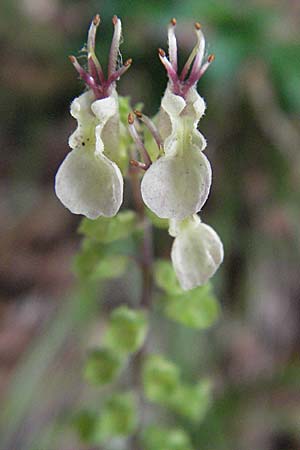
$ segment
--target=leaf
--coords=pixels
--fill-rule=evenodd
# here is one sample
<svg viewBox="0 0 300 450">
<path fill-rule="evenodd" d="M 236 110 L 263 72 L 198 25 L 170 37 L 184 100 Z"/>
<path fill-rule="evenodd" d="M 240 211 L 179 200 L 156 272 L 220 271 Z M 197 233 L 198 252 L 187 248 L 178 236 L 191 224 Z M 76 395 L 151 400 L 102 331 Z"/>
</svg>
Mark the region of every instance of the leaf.
<svg viewBox="0 0 300 450">
<path fill-rule="evenodd" d="M 99 417 L 96 427 L 96 435 L 95 442 L 102 443 L 113 437 L 122 437 L 127 436 L 134 432 L 137 427 L 138 419 L 137 421 L 136 402 L 133 393 L 129 392 L 125 392 L 112 395 L 105 403 L 103 409 Z"/>
<path fill-rule="evenodd" d="M 128 123 L 127 121 L 128 115 L 132 110 L 130 103 L 130 97 L 128 96 L 118 96 L 119 104 L 119 109 L 120 119 L 122 123 L 126 124 Z"/>
<path fill-rule="evenodd" d="M 93 440 L 95 429 L 96 422 L 97 418 L 97 415 L 93 412 L 85 410 L 82 410 L 76 414 L 73 420 L 73 424 L 78 434 L 80 439 L 84 442 L 89 443 L 93 442 Z"/>
<path fill-rule="evenodd" d="M 192 447 L 189 436 L 182 430 L 178 428 L 170 429 L 163 427 L 151 425 L 144 430 L 142 438 L 145 450 L 192 450 Z"/>
<path fill-rule="evenodd" d="M 177 390 L 179 383 L 179 370 L 177 366 L 160 355 L 150 355 L 146 360 L 143 369 L 143 384 L 146 397 L 151 401 L 162 404 L 167 404 L 170 398 Z"/>
<path fill-rule="evenodd" d="M 169 294 L 179 295 L 180 294 L 184 294 L 184 292 L 180 286 L 171 262 L 166 260 L 161 259 L 156 261 L 154 265 L 154 278 L 157 285 L 159 287 L 163 290 Z"/>
<path fill-rule="evenodd" d="M 86 364 L 84 371 L 84 376 L 87 381 L 92 384 L 97 385 L 102 385 L 110 383 L 116 379 L 120 372 L 123 364 L 123 359 L 117 354 L 110 349 L 103 348 L 91 351 Z"/>
<path fill-rule="evenodd" d="M 142 345 L 145 339 L 148 327 L 145 312 L 131 309 L 126 306 L 121 306 L 113 311 L 110 318 L 104 340 L 107 346 L 113 349 L 114 351 L 122 353 L 131 353 L 137 351 Z"/>
<path fill-rule="evenodd" d="M 80 277 L 87 280 L 105 280 L 117 278 L 123 275 L 127 268 L 128 264 L 128 256 L 124 255 L 114 254 L 114 251 L 109 246 L 105 246 L 88 238 L 86 238 L 83 242 L 82 248 L 79 254 L 74 258 L 73 268 L 76 274 Z"/>
<path fill-rule="evenodd" d="M 195 385 L 191 385 L 183 384 L 179 385 L 175 393 L 170 400 L 169 406 L 175 411 L 191 420 L 199 422 L 204 418 L 210 405 L 211 401 L 211 382 L 205 378 L 204 380 L 200 381 Z"/>
<path fill-rule="evenodd" d="M 94 280 L 101 279 L 105 280 L 121 277 L 125 272 L 127 268 L 128 264 L 128 258 L 124 255 L 107 255 L 99 261 L 95 266 L 92 273 L 90 274 L 90 278 Z"/>
<path fill-rule="evenodd" d="M 167 219 L 163 219 L 159 217 L 152 211 L 148 208 L 145 208 L 146 214 L 149 219 L 154 226 L 160 229 L 168 229 L 169 227 L 169 220 Z"/>
<path fill-rule="evenodd" d="M 73 269 L 76 274 L 80 277 L 84 279 L 89 279 L 94 270 L 94 268 L 98 263 L 104 255 L 104 250 L 102 246 L 98 243 L 93 242 L 88 239 L 84 239 L 82 247 L 80 251 L 75 257 L 73 263 Z"/>
<path fill-rule="evenodd" d="M 212 291 L 210 283 L 196 288 L 178 295 L 169 295 L 163 298 L 164 307 L 164 311 L 167 317 L 188 327 L 199 329 L 206 329 L 213 325 L 218 319 L 220 310 L 218 302 Z"/>
<path fill-rule="evenodd" d="M 119 213 L 115 216 L 111 218 L 101 217 L 95 220 L 91 220 L 86 218 L 83 219 L 79 227 L 79 233 L 93 239 L 98 242 L 107 243 L 126 238 L 127 237 L 134 232 L 137 226 L 137 218 L 135 212 L 130 210 L 126 210 Z"/>
</svg>

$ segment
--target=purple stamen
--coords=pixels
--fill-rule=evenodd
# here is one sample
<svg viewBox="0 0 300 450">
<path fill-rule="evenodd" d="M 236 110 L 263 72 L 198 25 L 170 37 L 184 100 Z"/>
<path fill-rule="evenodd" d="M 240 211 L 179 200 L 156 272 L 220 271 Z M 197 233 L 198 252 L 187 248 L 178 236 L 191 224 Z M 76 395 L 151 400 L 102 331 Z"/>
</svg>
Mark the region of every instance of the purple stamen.
<svg viewBox="0 0 300 450">
<path fill-rule="evenodd" d="M 129 131 L 137 147 L 137 148 L 140 153 L 142 158 L 143 158 L 145 165 L 145 169 L 149 168 L 152 163 L 152 162 L 148 153 L 136 129 L 134 122 L 134 115 L 133 113 L 129 113 L 128 118 L 128 125 Z"/>
<path fill-rule="evenodd" d="M 149 168 L 147 166 L 146 164 L 136 160 L 130 160 L 130 162 L 131 166 L 141 169 L 145 171 Z"/>
<path fill-rule="evenodd" d="M 131 59 L 127 60 L 120 69 L 116 70 L 117 59 L 119 54 L 119 46 L 121 38 L 121 21 L 115 16 L 113 17 L 114 33 L 110 51 L 108 73 L 108 79 L 105 78 L 101 65 L 95 54 L 95 48 L 96 32 L 101 20 L 99 15 L 96 15 L 91 23 L 88 34 L 87 46 L 88 56 L 88 71 L 84 70 L 80 65 L 74 56 L 70 56 L 71 61 L 80 76 L 90 89 L 92 89 L 97 99 L 101 99 L 109 96 L 114 86 L 115 81 L 119 79 L 128 69 L 132 63 Z"/>
<path fill-rule="evenodd" d="M 187 75 L 191 65 L 192 64 L 194 59 L 199 52 L 200 48 L 202 49 L 203 47 L 203 54 L 204 52 L 205 46 L 205 42 L 203 34 L 201 30 L 201 26 L 200 23 L 196 22 L 195 25 L 195 30 L 197 38 L 197 42 L 189 56 L 186 62 L 179 78 L 183 82 Z"/>
<path fill-rule="evenodd" d="M 173 85 L 175 90 L 177 90 L 178 84 L 178 78 L 177 73 L 174 69 L 172 65 L 168 59 L 167 59 L 165 51 L 162 49 L 160 48 L 158 49 L 159 57 L 166 70 L 170 80 L 172 81 Z"/>
<path fill-rule="evenodd" d="M 120 78 L 130 67 L 132 63 L 132 59 L 131 58 L 127 60 L 121 68 L 117 70 L 112 74 L 108 80 L 109 83 L 112 83 Z"/>
<path fill-rule="evenodd" d="M 138 119 L 139 119 L 143 122 L 150 132 L 156 142 L 157 145 L 159 150 L 163 147 L 163 141 L 157 128 L 153 122 L 149 117 L 145 115 L 141 112 L 137 110 L 134 111 L 134 112 Z"/>
<path fill-rule="evenodd" d="M 190 79 L 195 78 L 195 76 L 199 71 L 201 68 L 202 63 L 204 55 L 205 49 L 205 39 L 200 29 L 201 35 L 198 50 L 194 60 L 193 66 L 190 75 Z"/>
<path fill-rule="evenodd" d="M 89 53 L 92 52 L 94 52 L 95 46 L 95 42 L 97 29 L 101 21 L 99 14 L 97 14 L 92 21 L 89 29 L 88 34 L 87 48 Z"/>
<path fill-rule="evenodd" d="M 93 59 L 90 54 L 88 57 L 88 69 L 90 74 L 97 84 L 101 84 L 101 80 L 99 78 L 98 70 L 95 63 L 94 59 Z"/>
<path fill-rule="evenodd" d="M 109 77 L 113 74 L 116 69 L 117 61 L 119 53 L 119 49 L 121 37 L 121 23 L 120 19 L 116 16 L 113 16 L 112 23 L 113 21 L 114 28 L 114 32 L 110 50 L 109 58 L 108 71 L 108 77 Z"/>
<path fill-rule="evenodd" d="M 87 72 L 82 68 L 75 57 L 71 55 L 69 58 L 75 68 L 84 82 L 92 89 L 97 99 L 98 98 L 102 98 L 103 91 L 100 85 L 98 85 L 93 77 Z"/>
<path fill-rule="evenodd" d="M 170 22 L 168 30 L 168 36 L 169 56 L 170 62 L 176 73 L 177 71 L 177 42 L 175 32 L 176 20 L 174 17 Z"/>
<path fill-rule="evenodd" d="M 207 60 L 198 70 L 198 72 L 191 73 L 189 79 L 186 81 L 185 86 L 183 90 L 184 96 L 188 92 L 189 88 L 195 84 L 196 84 L 206 71 L 215 58 L 214 54 L 210 54 L 212 55 L 209 55 Z"/>
<path fill-rule="evenodd" d="M 197 21 L 195 24 L 195 29 L 197 37 L 197 42 L 189 56 L 179 77 L 177 70 L 177 43 L 175 33 L 176 20 L 172 19 L 168 29 L 169 55 L 169 60 L 166 56 L 165 51 L 159 48 L 159 57 L 165 68 L 172 86 L 173 93 L 177 95 L 181 95 L 184 99 L 187 94 L 189 89 L 198 82 L 200 78 L 205 72 L 215 57 L 212 55 L 209 56 L 207 62 L 202 65 L 203 58 L 205 50 L 205 39 L 201 30 L 201 26 Z M 186 79 L 191 66 L 192 68 L 188 79 Z"/>
</svg>

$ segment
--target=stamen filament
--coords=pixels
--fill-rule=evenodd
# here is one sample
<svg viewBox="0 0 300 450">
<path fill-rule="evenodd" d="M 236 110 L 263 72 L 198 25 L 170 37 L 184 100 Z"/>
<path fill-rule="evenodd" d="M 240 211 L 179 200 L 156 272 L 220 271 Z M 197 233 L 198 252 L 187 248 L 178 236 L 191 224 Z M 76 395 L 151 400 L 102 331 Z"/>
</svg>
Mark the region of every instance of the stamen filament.
<svg viewBox="0 0 300 450">
<path fill-rule="evenodd" d="M 133 113 L 129 113 L 128 118 L 128 126 L 130 134 L 136 145 L 138 150 L 140 153 L 145 163 L 146 168 L 150 167 L 152 163 L 149 155 L 136 129 L 134 122 L 134 115 Z"/>
<path fill-rule="evenodd" d="M 84 82 L 92 89 L 96 97 L 99 98 L 99 93 L 101 98 L 103 92 L 102 88 L 98 85 L 97 84 L 93 77 L 82 68 L 75 57 L 72 55 L 68 57 Z"/>
<path fill-rule="evenodd" d="M 173 83 L 175 87 L 176 86 L 178 85 L 178 80 L 177 73 L 174 69 L 170 62 L 167 58 L 164 50 L 159 48 L 158 50 L 159 56 L 160 59 L 165 68 L 170 79 Z"/>
<path fill-rule="evenodd" d="M 120 44 L 122 28 L 120 19 L 116 16 L 113 16 L 112 23 L 113 21 L 114 28 L 114 32 L 111 45 L 109 57 L 108 70 L 108 78 L 115 72 L 116 68 L 117 60 L 119 52 L 119 48 Z"/>
<path fill-rule="evenodd" d="M 97 58 L 95 54 L 95 44 L 97 29 L 100 24 L 101 20 L 99 14 L 97 14 L 92 21 L 89 29 L 88 36 L 87 46 L 88 54 L 88 67 L 91 74 L 95 80 L 99 80 L 100 84 L 104 84 L 105 78 L 100 63 Z"/>
<path fill-rule="evenodd" d="M 131 166 L 142 169 L 143 170 L 147 170 L 147 168 L 148 168 L 146 164 L 138 161 L 136 160 L 131 160 L 128 162 L 132 165 Z"/>
<path fill-rule="evenodd" d="M 119 79 L 130 67 L 132 63 L 132 59 L 130 58 L 126 61 L 125 61 L 124 65 L 119 69 L 112 74 L 108 80 L 108 83 L 111 83 Z"/>
<path fill-rule="evenodd" d="M 141 112 L 137 110 L 134 111 L 134 112 L 137 117 L 144 123 L 152 135 L 159 149 L 161 149 L 163 146 L 163 141 L 157 128 L 154 123 L 149 117 L 145 115 Z"/>
<path fill-rule="evenodd" d="M 177 42 L 175 32 L 176 20 L 174 17 L 170 22 L 168 29 L 168 37 L 169 55 L 169 59 L 171 64 L 176 72 L 177 72 Z"/>
<path fill-rule="evenodd" d="M 203 34 L 201 30 L 201 26 L 197 21 L 195 24 L 195 32 L 197 37 L 197 41 L 184 66 L 180 76 L 179 78 L 182 82 L 186 77 L 187 75 L 191 65 L 194 59 L 199 52 L 202 53 L 202 59 L 204 54 L 205 48 L 205 39 Z"/>
<path fill-rule="evenodd" d="M 88 58 L 88 67 L 89 71 L 94 79 L 97 81 L 103 86 L 105 82 L 105 78 L 103 73 L 102 68 L 95 54 L 96 53 L 89 53 Z"/>
<path fill-rule="evenodd" d="M 101 21 L 100 16 L 98 13 L 93 19 L 90 25 L 89 31 L 88 32 L 88 36 L 87 47 L 88 53 L 94 52 L 95 46 L 95 42 L 97 29 Z"/>
<path fill-rule="evenodd" d="M 199 68 L 198 72 L 194 72 L 196 73 L 190 75 L 189 79 L 188 79 L 184 88 L 184 95 L 186 94 L 189 88 L 199 81 L 199 80 L 203 75 L 214 60 L 215 59 L 215 55 L 214 54 L 210 54 L 208 57 L 207 61 Z"/>
<path fill-rule="evenodd" d="M 191 80 L 194 76 L 195 78 L 195 74 L 198 73 L 201 67 L 203 60 L 205 49 L 205 39 L 200 29 L 201 35 L 200 44 L 196 55 L 194 61 L 193 66 L 191 70 L 190 76 Z"/>
</svg>

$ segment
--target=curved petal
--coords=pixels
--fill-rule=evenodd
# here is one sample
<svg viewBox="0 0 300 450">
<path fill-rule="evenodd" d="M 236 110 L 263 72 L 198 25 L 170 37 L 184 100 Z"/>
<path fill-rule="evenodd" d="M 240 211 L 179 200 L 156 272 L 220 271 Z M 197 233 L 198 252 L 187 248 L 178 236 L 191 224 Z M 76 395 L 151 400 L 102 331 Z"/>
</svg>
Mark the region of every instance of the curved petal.
<svg viewBox="0 0 300 450">
<path fill-rule="evenodd" d="M 142 196 L 145 203 L 153 212 L 161 218 L 175 219 L 180 220 L 199 211 L 206 201 L 210 190 L 212 176 L 210 163 L 203 153 L 192 147 L 189 152 L 185 152 L 179 156 L 163 156 L 150 166 L 146 172 L 142 180 L 141 187 Z"/>
<path fill-rule="evenodd" d="M 71 105 L 70 111 L 72 116 L 77 120 L 77 126 L 76 130 L 72 133 L 69 139 L 69 145 L 72 149 L 87 148 L 93 148 L 95 145 L 95 128 L 98 121 L 92 111 L 91 106 L 95 99 L 94 95 L 92 91 L 87 91 L 78 97 L 74 99 Z"/>
<path fill-rule="evenodd" d="M 109 97 L 98 100 L 93 103 L 91 108 L 98 120 L 98 123 L 95 131 L 96 135 L 96 151 L 101 153 L 103 152 L 110 159 L 119 164 L 120 156 L 120 123 L 118 97 L 117 93 L 114 89 Z"/>
<path fill-rule="evenodd" d="M 184 142 L 189 142 L 198 147 L 199 150 L 204 150 L 206 146 L 206 141 L 203 135 L 197 129 L 197 125 L 200 119 L 204 114 L 206 106 L 204 101 L 195 88 L 191 88 L 186 99 L 178 95 L 173 94 L 168 85 L 161 103 L 161 108 L 158 117 L 158 123 L 159 131 L 164 140 L 164 150 L 166 155 L 170 155 L 184 152 Z"/>
<path fill-rule="evenodd" d="M 171 252 L 171 257 L 176 274 L 181 286 L 184 290 L 188 290 L 204 284 L 212 277 L 222 262 L 224 253 L 222 243 L 219 237 L 212 227 L 202 223 L 194 224 L 194 223 L 183 228 L 178 234 L 174 241 Z"/>
<path fill-rule="evenodd" d="M 61 165 L 57 173 L 55 181 L 55 188 L 56 194 L 63 204 L 74 214 L 82 214 L 91 219 L 95 219 L 101 215 L 109 217 L 114 216 L 118 211 L 121 205 L 123 197 L 123 178 L 118 166 L 104 155 L 83 149 L 75 149 L 69 153 Z"/>
</svg>

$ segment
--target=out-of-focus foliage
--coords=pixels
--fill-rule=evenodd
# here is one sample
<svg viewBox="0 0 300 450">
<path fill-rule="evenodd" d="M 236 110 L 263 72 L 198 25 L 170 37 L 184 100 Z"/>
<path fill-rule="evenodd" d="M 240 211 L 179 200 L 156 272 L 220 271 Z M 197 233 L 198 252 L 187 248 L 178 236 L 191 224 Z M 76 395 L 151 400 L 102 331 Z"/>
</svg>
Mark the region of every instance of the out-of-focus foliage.
<svg viewBox="0 0 300 450">
<path fill-rule="evenodd" d="M 105 348 L 103 349 L 98 349 L 91 352 L 88 358 L 85 368 L 85 372 L 84 374 L 87 381 L 93 384 L 97 385 L 101 385 L 106 384 L 112 382 L 116 378 L 120 371 L 122 364 L 122 359 L 119 354 L 114 352 L 110 349 Z"/>
<path fill-rule="evenodd" d="M 142 311 L 132 310 L 125 306 L 121 306 L 112 312 L 109 320 L 108 325 L 104 339 L 106 345 L 116 351 L 127 354 L 137 351 L 143 345 L 147 331 L 147 323 L 146 314 Z"/>
<path fill-rule="evenodd" d="M 158 449 L 165 450 L 192 450 L 192 448 L 189 437 L 187 435 L 183 430 L 179 429 L 170 429 L 154 426 L 149 426 L 144 433 L 143 440 L 146 450 L 154 450 Z"/>
</svg>

